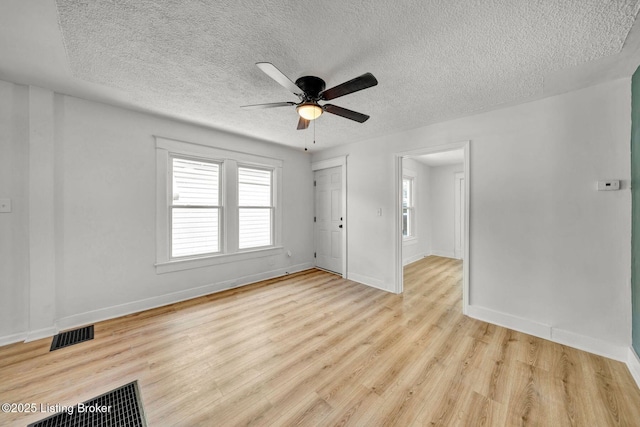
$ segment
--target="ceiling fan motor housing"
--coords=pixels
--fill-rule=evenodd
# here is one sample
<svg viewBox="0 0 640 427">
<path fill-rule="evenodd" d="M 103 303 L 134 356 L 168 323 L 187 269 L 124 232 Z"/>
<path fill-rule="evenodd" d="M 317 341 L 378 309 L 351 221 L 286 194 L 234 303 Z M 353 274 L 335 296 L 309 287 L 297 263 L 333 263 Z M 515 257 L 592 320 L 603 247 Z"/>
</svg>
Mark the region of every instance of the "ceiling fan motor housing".
<svg viewBox="0 0 640 427">
<path fill-rule="evenodd" d="M 295 83 L 298 87 L 304 91 L 305 100 L 312 101 L 317 101 L 321 92 L 325 90 L 326 85 L 324 80 L 318 77 L 312 76 L 304 76 L 297 79 Z"/>
</svg>

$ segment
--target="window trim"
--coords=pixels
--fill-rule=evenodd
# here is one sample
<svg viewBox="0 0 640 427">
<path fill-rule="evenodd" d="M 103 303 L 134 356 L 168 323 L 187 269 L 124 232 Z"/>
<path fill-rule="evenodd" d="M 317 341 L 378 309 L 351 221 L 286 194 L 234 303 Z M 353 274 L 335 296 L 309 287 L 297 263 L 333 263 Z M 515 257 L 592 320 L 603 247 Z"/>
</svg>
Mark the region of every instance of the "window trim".
<svg viewBox="0 0 640 427">
<path fill-rule="evenodd" d="M 210 146 L 205 144 L 186 142 L 154 135 L 156 154 L 156 259 L 155 266 L 157 274 L 229 263 L 269 256 L 283 253 L 282 240 L 282 217 L 281 200 L 282 172 L 283 160 Z M 220 207 L 224 209 L 220 219 L 220 252 L 192 257 L 171 258 L 170 228 L 171 224 L 169 214 L 172 198 L 170 181 L 172 176 L 171 161 L 172 156 L 192 158 L 220 163 L 221 167 Z M 238 215 L 230 215 L 229 212 L 238 212 L 238 188 L 237 169 L 239 165 L 272 170 L 273 224 L 272 245 L 259 248 L 249 248 L 238 251 Z"/>
</svg>

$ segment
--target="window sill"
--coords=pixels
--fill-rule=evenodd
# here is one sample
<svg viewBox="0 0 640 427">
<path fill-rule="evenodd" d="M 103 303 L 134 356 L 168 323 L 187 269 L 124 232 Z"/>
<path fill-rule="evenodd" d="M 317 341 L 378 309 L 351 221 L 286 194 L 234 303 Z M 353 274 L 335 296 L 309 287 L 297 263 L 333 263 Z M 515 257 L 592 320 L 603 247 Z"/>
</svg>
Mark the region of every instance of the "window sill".
<svg viewBox="0 0 640 427">
<path fill-rule="evenodd" d="M 253 250 L 247 250 L 231 254 L 223 254 L 204 257 L 177 260 L 155 263 L 156 274 L 161 274 L 178 271 L 206 267 L 229 263 L 237 262 L 281 254 L 283 254 L 284 248 L 280 246 L 272 247 Z"/>
</svg>

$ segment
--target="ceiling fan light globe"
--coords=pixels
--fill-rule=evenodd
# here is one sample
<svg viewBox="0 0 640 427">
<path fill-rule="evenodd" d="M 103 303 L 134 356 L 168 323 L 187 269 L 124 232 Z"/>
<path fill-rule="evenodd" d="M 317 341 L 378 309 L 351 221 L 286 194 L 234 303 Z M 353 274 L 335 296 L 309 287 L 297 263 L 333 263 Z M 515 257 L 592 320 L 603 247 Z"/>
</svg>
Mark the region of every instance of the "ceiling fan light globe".
<svg viewBox="0 0 640 427">
<path fill-rule="evenodd" d="M 319 117 L 323 112 L 322 108 L 318 104 L 314 103 L 303 103 L 296 108 L 299 116 L 307 120 L 313 120 Z"/>
</svg>

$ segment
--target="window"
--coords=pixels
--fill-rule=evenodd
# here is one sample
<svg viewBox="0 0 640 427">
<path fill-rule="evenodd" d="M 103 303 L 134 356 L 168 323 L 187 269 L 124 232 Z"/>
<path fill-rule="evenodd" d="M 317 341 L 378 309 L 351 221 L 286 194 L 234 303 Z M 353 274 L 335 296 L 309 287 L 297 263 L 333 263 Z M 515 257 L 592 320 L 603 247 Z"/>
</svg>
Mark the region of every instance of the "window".
<svg viewBox="0 0 640 427">
<path fill-rule="evenodd" d="M 245 167 L 238 167 L 238 188 L 239 208 L 238 212 L 239 224 L 239 249 L 244 249 L 272 245 L 273 216 L 272 179 L 272 171 L 268 170 Z"/>
<path fill-rule="evenodd" d="M 172 201 L 170 209 L 171 239 L 171 258 L 217 253 L 220 251 L 220 219 L 221 215 L 220 196 L 220 164 L 201 160 L 172 157 Z"/>
<path fill-rule="evenodd" d="M 402 183 L 402 213 L 403 217 L 402 226 L 403 238 L 415 237 L 414 223 L 415 219 L 414 184 L 414 177 L 404 176 Z"/>
<path fill-rule="evenodd" d="M 162 273 L 263 257 L 283 253 L 281 242 L 282 213 L 280 208 L 282 160 L 162 138 L 156 137 L 157 190 L 156 197 L 156 273 Z"/>
</svg>

